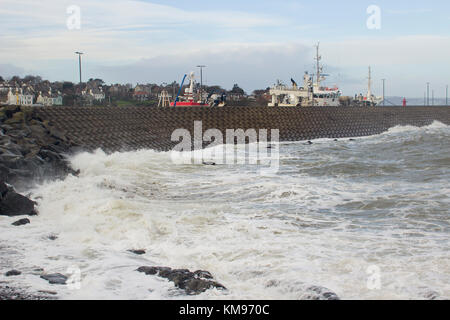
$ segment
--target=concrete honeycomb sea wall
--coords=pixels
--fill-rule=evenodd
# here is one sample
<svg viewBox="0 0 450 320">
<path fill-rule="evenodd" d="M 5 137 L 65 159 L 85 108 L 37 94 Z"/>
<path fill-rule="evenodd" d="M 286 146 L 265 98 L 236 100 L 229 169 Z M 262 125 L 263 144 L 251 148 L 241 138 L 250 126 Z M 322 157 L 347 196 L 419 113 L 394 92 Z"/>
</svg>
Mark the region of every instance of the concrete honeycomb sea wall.
<svg viewBox="0 0 450 320">
<path fill-rule="evenodd" d="M 291 107 L 246 107 L 200 108 L 104 107 L 42 107 L 34 110 L 36 116 L 63 131 L 75 143 L 88 150 L 99 148 L 109 152 L 149 148 L 163 151 L 172 149 L 178 142 L 171 141 L 171 136 L 174 130 L 181 128 L 189 130 L 194 135 L 194 121 L 202 121 L 203 132 L 209 129 L 220 129 L 225 137 L 226 129 L 279 129 L 281 141 L 293 141 L 310 140 L 318 138 L 343 138 L 365 136 L 379 134 L 397 125 L 427 126 L 436 120 L 450 125 L 450 107 L 313 107 L 309 108 Z"/>
</svg>

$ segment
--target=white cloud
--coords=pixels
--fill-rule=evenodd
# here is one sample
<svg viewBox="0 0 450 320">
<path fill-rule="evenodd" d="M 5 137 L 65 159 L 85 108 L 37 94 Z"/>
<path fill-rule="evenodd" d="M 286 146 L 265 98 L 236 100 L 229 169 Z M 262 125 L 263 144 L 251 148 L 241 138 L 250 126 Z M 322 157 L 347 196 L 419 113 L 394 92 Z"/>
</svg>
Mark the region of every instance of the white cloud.
<svg viewBox="0 0 450 320">
<path fill-rule="evenodd" d="M 450 36 L 417 35 L 415 36 L 408 36 L 377 38 L 356 38 L 347 40 L 324 43 L 323 48 L 328 60 L 332 64 L 343 66 L 358 66 L 379 65 L 379 66 L 408 65 L 415 64 L 423 66 L 435 64 L 442 64 L 447 60 L 450 55 Z"/>
<path fill-rule="evenodd" d="M 432 9 L 422 8 L 420 9 L 406 9 L 396 10 L 392 9 L 388 10 L 387 11 L 388 14 L 397 15 L 408 15 L 417 14 L 430 13 L 434 11 Z"/>
<path fill-rule="evenodd" d="M 215 43 L 237 38 L 252 28 L 286 25 L 286 21 L 265 15 L 226 10 L 217 11 L 191 11 L 169 6 L 129 0 L 93 1 L 82 0 L 75 3 L 81 8 L 81 30 L 67 30 L 66 25 L 67 14 L 65 9 L 75 2 L 66 0 L 57 1 L 2 0 L 0 7 L 0 26 L 3 31 L 0 37 L 3 49 L 0 53 L 0 59 L 18 62 L 27 64 L 31 56 L 34 60 L 67 59 L 72 55 L 74 50 L 81 50 L 89 53 L 92 60 L 107 61 L 129 61 L 159 55 L 181 44 L 184 47 L 203 42 Z"/>
<path fill-rule="evenodd" d="M 173 53 L 140 60 L 134 63 L 121 66 L 100 66 L 92 70 L 98 75 L 109 82 L 171 82 L 175 80 L 180 81 L 183 74 L 196 70 L 195 66 L 201 63 L 208 66 L 204 71 L 204 79 L 209 85 L 218 84 L 230 89 L 235 82 L 250 92 L 257 88 L 265 88 L 271 85 L 278 79 L 289 81 L 290 77 L 300 78 L 303 74 L 302 66 L 312 60 L 312 47 L 299 43 L 285 44 L 281 45 L 277 43 L 257 44 L 226 43 L 210 48 L 204 48 L 185 51 L 181 54 Z"/>
</svg>

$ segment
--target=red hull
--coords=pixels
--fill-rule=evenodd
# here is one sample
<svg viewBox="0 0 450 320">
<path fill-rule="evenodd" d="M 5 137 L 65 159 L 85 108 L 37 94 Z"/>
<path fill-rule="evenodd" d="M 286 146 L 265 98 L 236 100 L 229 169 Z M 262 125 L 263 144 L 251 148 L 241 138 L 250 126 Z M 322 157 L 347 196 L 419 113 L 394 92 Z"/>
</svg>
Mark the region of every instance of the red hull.
<svg viewBox="0 0 450 320">
<path fill-rule="evenodd" d="M 176 106 L 210 106 L 207 104 L 193 102 L 178 102 L 177 101 Z M 174 103 L 172 103 L 174 102 L 170 103 L 170 106 L 174 107 Z"/>
</svg>

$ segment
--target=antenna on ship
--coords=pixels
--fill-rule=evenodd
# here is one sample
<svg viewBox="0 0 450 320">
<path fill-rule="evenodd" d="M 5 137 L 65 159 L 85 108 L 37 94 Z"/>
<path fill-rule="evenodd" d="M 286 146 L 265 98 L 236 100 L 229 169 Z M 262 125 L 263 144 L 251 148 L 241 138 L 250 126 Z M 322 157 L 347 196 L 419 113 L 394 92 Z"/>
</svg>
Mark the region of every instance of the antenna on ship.
<svg viewBox="0 0 450 320">
<path fill-rule="evenodd" d="M 367 96 L 368 100 L 371 100 L 372 95 L 371 90 L 371 81 L 372 83 L 371 74 L 371 68 L 369 65 L 369 69 L 368 84 L 368 92 Z"/>
<path fill-rule="evenodd" d="M 322 68 L 320 64 L 320 62 L 322 58 L 319 53 L 320 43 L 319 41 L 316 46 L 316 56 L 315 60 L 317 61 L 316 66 L 316 73 L 317 71 L 316 77 L 316 81 L 317 87 L 320 87 L 320 83 L 321 79 Z"/>
</svg>

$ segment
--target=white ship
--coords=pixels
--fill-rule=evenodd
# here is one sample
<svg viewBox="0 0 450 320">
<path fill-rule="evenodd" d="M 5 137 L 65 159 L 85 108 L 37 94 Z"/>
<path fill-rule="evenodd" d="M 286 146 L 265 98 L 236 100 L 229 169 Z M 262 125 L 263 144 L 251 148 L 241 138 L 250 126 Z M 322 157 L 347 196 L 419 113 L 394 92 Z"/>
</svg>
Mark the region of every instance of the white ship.
<svg viewBox="0 0 450 320">
<path fill-rule="evenodd" d="M 279 82 L 269 90 L 273 100 L 268 105 L 273 107 L 278 106 L 339 106 L 340 104 L 339 99 L 341 95 L 341 91 L 336 87 L 331 88 L 322 86 L 321 82 L 325 80 L 327 75 L 323 74 L 323 67 L 321 63 L 322 58 L 319 53 L 319 43 L 316 47 L 316 69 L 315 82 L 311 75 L 306 71 L 303 80 L 303 86 L 299 88 L 295 81 L 291 78 L 292 87 L 285 86 Z"/>
<path fill-rule="evenodd" d="M 362 96 L 362 95 L 358 96 L 356 95 L 354 100 L 356 104 L 363 106 L 375 106 L 379 105 L 384 101 L 384 97 L 379 97 L 372 94 L 372 82 L 371 71 L 371 67 L 369 66 L 368 87 L 367 95 L 366 96 Z"/>
</svg>

